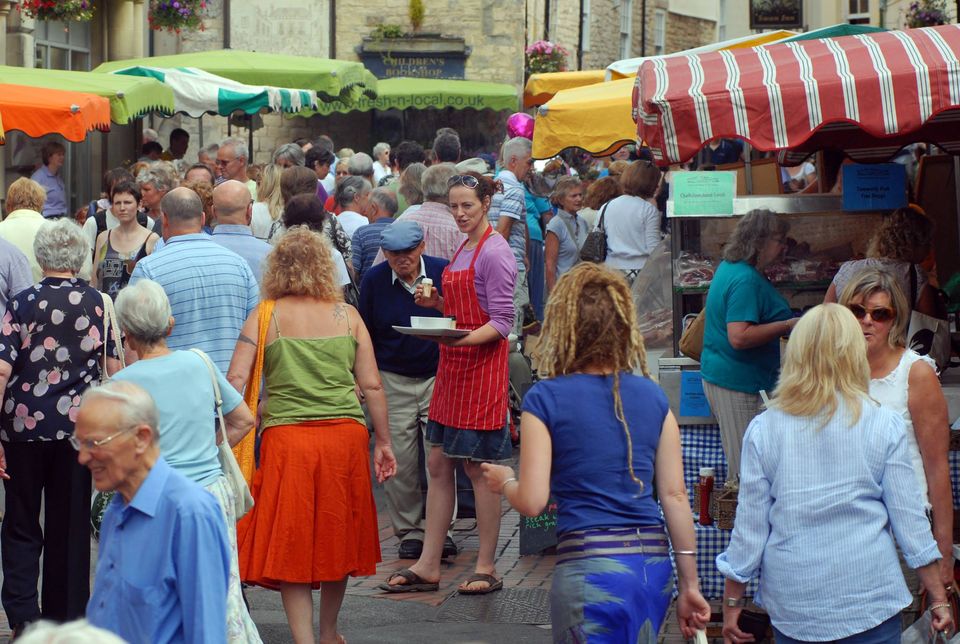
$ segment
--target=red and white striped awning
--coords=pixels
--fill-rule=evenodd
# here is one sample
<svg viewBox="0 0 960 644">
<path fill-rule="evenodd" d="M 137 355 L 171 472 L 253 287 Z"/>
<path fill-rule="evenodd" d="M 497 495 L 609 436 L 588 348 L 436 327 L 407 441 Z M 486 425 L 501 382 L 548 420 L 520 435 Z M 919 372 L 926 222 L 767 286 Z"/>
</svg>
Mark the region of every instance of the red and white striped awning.
<svg viewBox="0 0 960 644">
<path fill-rule="evenodd" d="M 709 141 L 719 138 L 740 138 L 762 151 L 781 151 L 781 163 L 792 164 L 823 148 L 839 149 L 857 161 L 886 161 L 907 143 L 930 142 L 960 154 L 960 25 L 866 34 L 828 39 L 803 41 L 651 60 L 643 63 L 633 92 L 634 112 L 639 137 L 647 142 L 660 163 L 678 163 L 690 159 Z"/>
</svg>

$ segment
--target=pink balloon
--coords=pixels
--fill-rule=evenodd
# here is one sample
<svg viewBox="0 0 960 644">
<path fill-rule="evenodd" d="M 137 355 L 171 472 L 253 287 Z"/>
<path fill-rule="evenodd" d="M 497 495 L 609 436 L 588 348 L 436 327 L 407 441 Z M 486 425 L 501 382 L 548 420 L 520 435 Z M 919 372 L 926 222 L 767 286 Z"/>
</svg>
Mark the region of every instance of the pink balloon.
<svg viewBox="0 0 960 644">
<path fill-rule="evenodd" d="M 521 137 L 532 140 L 534 129 L 534 118 L 528 114 L 521 112 L 512 114 L 508 119 L 507 124 L 507 131 L 510 138 Z"/>
</svg>

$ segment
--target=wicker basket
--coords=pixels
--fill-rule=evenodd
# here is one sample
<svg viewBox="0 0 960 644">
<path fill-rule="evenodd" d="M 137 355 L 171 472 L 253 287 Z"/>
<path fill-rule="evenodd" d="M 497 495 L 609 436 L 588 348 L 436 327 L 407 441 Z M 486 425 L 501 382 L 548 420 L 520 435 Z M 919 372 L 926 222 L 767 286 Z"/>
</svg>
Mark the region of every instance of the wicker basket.
<svg viewBox="0 0 960 644">
<path fill-rule="evenodd" d="M 734 526 L 738 496 L 738 488 L 723 488 L 718 491 L 715 497 L 715 509 L 713 517 L 717 528 L 724 530 L 732 530 Z"/>
</svg>

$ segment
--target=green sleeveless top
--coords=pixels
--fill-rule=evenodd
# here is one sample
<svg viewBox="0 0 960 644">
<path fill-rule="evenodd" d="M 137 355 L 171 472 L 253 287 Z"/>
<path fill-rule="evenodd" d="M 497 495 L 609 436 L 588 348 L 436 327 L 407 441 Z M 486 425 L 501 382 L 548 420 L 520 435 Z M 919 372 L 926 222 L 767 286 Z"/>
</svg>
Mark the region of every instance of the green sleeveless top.
<svg viewBox="0 0 960 644">
<path fill-rule="evenodd" d="M 366 421 L 355 392 L 355 381 L 353 373 L 357 343 L 352 335 L 317 338 L 293 338 L 281 336 L 277 325 L 278 337 L 266 346 L 264 356 L 264 371 L 268 396 L 262 415 L 263 429 L 277 425 L 294 424 L 307 421 L 337 419 L 354 419 L 364 425 Z"/>
</svg>

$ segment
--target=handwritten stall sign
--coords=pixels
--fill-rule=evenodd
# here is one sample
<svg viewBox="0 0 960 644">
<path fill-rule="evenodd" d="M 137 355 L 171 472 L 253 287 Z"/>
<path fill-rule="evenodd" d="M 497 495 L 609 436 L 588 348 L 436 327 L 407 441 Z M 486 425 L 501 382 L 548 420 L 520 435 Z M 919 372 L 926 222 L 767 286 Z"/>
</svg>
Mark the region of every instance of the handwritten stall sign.
<svg viewBox="0 0 960 644">
<path fill-rule="evenodd" d="M 671 186 L 672 216 L 733 216 L 733 202 L 736 191 L 736 173 L 727 171 L 692 171 L 673 173 Z"/>
<path fill-rule="evenodd" d="M 558 542 L 556 533 L 557 519 L 557 503 L 551 498 L 545 511 L 540 515 L 533 517 L 520 517 L 520 555 L 541 553 L 549 548 L 556 546 Z"/>
<path fill-rule="evenodd" d="M 862 211 L 891 210 L 907 205 L 906 178 L 905 167 L 897 163 L 883 163 L 881 164 L 850 164 L 842 166 L 843 206 L 843 211 Z"/>
</svg>

